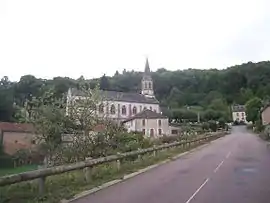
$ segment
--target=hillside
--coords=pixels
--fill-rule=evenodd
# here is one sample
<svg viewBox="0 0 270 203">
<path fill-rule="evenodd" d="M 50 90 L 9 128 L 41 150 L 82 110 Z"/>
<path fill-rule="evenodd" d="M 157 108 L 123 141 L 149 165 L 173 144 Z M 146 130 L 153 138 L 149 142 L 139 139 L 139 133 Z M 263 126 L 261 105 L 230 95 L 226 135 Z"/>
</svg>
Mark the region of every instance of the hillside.
<svg viewBox="0 0 270 203">
<path fill-rule="evenodd" d="M 268 100 L 268 96 L 270 93 L 270 61 L 255 63 L 249 63 L 238 65 L 222 70 L 210 69 L 212 70 L 201 70 L 191 69 L 180 71 L 169 71 L 165 69 L 160 69 L 152 73 L 156 97 L 161 101 L 162 106 L 167 106 L 171 108 L 185 108 L 188 106 L 199 106 L 205 109 L 222 110 L 227 111 L 229 105 L 233 103 L 245 104 L 250 99 L 256 96 L 262 99 Z M 78 79 L 74 79 L 63 77 L 57 77 L 51 80 L 38 79 L 30 75 L 22 76 L 19 82 L 10 82 L 7 77 L 3 77 L 0 86 L 0 121 L 15 121 L 19 120 L 17 112 L 24 104 L 26 100 L 30 100 L 34 97 L 38 97 L 43 95 L 47 92 L 51 93 L 53 97 L 61 98 L 69 87 L 75 87 L 79 85 L 86 85 L 93 88 L 99 81 L 101 89 L 121 91 L 140 91 L 140 84 L 142 73 L 133 71 L 125 71 L 121 74 L 117 73 L 112 77 L 108 77 L 104 76 L 99 79 L 88 80 L 81 77 Z M 16 106 L 12 105 L 16 102 Z"/>
</svg>

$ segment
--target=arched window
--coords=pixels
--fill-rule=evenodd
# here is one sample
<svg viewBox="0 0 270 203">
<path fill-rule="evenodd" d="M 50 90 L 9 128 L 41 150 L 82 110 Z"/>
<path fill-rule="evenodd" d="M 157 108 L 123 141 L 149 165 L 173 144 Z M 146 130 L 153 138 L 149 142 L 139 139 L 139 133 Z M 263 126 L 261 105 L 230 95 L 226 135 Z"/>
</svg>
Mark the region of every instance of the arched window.
<svg viewBox="0 0 270 203">
<path fill-rule="evenodd" d="M 124 104 L 122 107 L 122 115 L 126 115 L 126 106 Z"/>
<path fill-rule="evenodd" d="M 132 111 L 134 115 L 137 114 L 137 110 L 136 106 L 134 106 Z"/>
<path fill-rule="evenodd" d="M 104 106 L 105 105 L 101 104 L 99 106 L 99 113 L 104 113 Z"/>
<path fill-rule="evenodd" d="M 149 82 L 149 89 L 152 89 L 152 84 L 153 83 Z"/>
<path fill-rule="evenodd" d="M 115 105 L 112 104 L 110 109 L 110 113 L 113 114 L 115 114 L 116 110 Z"/>
</svg>

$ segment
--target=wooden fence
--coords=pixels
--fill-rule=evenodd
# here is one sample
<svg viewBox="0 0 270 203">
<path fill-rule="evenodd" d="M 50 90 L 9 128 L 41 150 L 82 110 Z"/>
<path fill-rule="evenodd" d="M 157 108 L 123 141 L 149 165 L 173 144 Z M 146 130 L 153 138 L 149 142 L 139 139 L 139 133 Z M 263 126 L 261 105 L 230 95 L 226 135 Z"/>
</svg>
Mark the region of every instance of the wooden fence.
<svg viewBox="0 0 270 203">
<path fill-rule="evenodd" d="M 173 143 L 156 146 L 150 148 L 142 149 L 135 151 L 128 152 L 95 159 L 87 159 L 83 161 L 71 164 L 58 166 L 47 168 L 42 168 L 37 170 L 16 174 L 0 177 L 0 186 L 4 186 L 25 181 L 31 181 L 29 180 L 39 179 L 39 191 L 41 195 L 44 191 L 46 177 L 64 173 L 76 170 L 85 169 L 85 180 L 92 180 L 89 177 L 89 170 L 91 170 L 91 167 L 110 162 L 116 161 L 119 170 L 121 164 L 121 160 L 129 157 L 136 156 L 140 157 L 142 155 L 148 153 L 153 153 L 155 156 L 157 151 L 174 147 L 182 146 L 185 147 L 190 145 L 193 143 L 199 143 L 205 141 L 209 141 L 220 137 L 226 134 L 226 132 L 219 132 L 214 134 L 206 136 L 201 138 L 188 141 L 175 142 Z"/>
</svg>

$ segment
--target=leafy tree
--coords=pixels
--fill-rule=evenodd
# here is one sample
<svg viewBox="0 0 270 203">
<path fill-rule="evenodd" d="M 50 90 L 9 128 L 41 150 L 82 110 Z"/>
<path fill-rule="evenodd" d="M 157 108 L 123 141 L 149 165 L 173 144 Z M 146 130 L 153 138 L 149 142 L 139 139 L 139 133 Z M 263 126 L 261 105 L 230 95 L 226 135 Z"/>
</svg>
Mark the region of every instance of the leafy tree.
<svg viewBox="0 0 270 203">
<path fill-rule="evenodd" d="M 251 122 L 256 123 L 254 122 L 260 119 L 260 112 L 259 114 L 260 109 L 262 106 L 262 100 L 260 98 L 256 97 L 255 97 L 251 99 L 246 103 L 246 108 L 247 120 L 249 121 L 253 121 Z"/>
<path fill-rule="evenodd" d="M 110 88 L 110 84 L 108 79 L 105 74 L 101 77 L 100 82 L 100 89 L 103 90 L 109 90 Z"/>
</svg>

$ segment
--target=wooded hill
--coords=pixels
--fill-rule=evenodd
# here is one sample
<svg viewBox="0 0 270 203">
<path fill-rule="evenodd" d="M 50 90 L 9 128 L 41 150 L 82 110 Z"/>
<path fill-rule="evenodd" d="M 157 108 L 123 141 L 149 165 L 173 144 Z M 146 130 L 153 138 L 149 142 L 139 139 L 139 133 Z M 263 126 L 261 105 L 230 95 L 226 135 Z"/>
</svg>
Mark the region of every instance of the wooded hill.
<svg viewBox="0 0 270 203">
<path fill-rule="evenodd" d="M 155 95 L 162 105 L 174 109 L 188 109 L 188 106 L 196 106 L 205 111 L 213 110 L 222 112 L 218 117 L 222 114 L 227 120 L 229 105 L 235 103 L 240 104 L 244 104 L 249 100 L 255 97 L 258 97 L 263 100 L 269 100 L 270 88 L 270 61 L 255 63 L 250 62 L 220 70 L 215 69 L 205 70 L 190 69 L 184 70 L 170 71 L 163 68 L 152 73 L 154 83 Z M 2 77 L 0 85 L 0 121 L 23 121 L 20 113 L 22 108 L 27 100 L 29 105 L 33 97 L 41 97 L 49 93 L 52 97 L 59 98 L 63 97 L 69 87 L 75 87 L 81 85 L 85 85 L 89 87 L 93 87 L 100 82 L 100 88 L 106 90 L 125 91 L 139 92 L 141 83 L 142 73 L 134 71 L 123 71 L 121 74 L 117 71 L 113 77 L 102 76 L 101 78 L 88 80 L 81 77 L 77 79 L 73 79 L 65 77 L 56 77 L 50 80 L 38 79 L 31 75 L 22 76 L 18 82 L 9 81 L 8 76 Z M 214 118 L 206 118 L 209 119 L 216 119 Z"/>
</svg>

